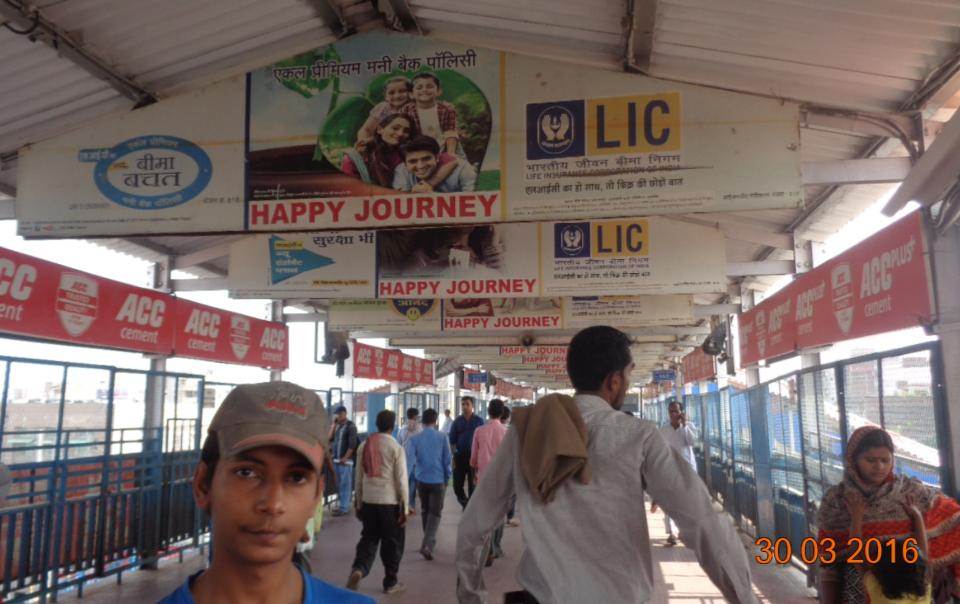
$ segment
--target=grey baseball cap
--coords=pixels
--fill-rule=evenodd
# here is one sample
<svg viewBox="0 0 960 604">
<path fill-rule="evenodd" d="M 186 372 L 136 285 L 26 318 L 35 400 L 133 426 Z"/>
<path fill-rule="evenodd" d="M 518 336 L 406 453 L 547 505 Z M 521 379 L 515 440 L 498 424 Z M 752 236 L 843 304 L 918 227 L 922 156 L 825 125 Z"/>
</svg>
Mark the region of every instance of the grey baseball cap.
<svg viewBox="0 0 960 604">
<path fill-rule="evenodd" d="M 254 448 L 265 446 L 285 446 L 301 454 L 320 472 L 329 423 L 323 402 L 316 393 L 289 382 L 269 382 L 236 386 L 227 396 L 215 414 L 208 431 L 217 434 L 221 457 L 229 457 Z"/>
</svg>

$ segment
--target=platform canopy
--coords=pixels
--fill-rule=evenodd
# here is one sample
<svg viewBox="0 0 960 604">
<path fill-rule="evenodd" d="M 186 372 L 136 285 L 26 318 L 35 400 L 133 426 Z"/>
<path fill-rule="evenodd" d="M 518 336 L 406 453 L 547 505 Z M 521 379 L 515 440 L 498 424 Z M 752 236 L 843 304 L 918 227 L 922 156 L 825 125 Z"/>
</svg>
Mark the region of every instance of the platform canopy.
<svg viewBox="0 0 960 604">
<path fill-rule="evenodd" d="M 696 233 L 717 233 L 720 251 L 703 253 L 703 264 L 721 258 L 711 285 L 691 288 L 616 290 L 609 282 L 597 286 L 596 295 L 641 295 L 632 302 L 607 300 L 611 315 L 637 342 L 638 381 L 646 381 L 652 369 L 675 364 L 753 297 L 784 276 L 810 269 L 817 246 L 904 180 L 912 164 L 937 137 L 960 102 L 960 5 L 948 1 L 868 0 L 538 0 L 278 0 L 267 2 L 220 0 L 157 2 L 150 0 L 2 0 L 0 10 L 0 218 L 14 218 L 19 172 L 27 172 L 24 152 L 40 151 L 96 124 L 112 123 L 208 92 L 212 86 L 273 65 L 279 85 L 285 85 L 275 66 L 298 67 L 287 59 L 328 47 L 351 48 L 352 40 L 394 31 L 434 44 L 501 53 L 501 101 L 511 102 L 525 69 L 531 70 L 531 95 L 536 93 L 537 64 L 550 65 L 568 86 L 585 81 L 662 82 L 660 88 L 732 99 L 793 112 L 799 134 L 782 149 L 798 154 L 798 202 L 777 208 L 725 211 L 721 208 L 654 218 L 689 230 L 691 245 L 706 245 Z M 413 296 L 374 274 L 376 289 L 353 297 L 369 303 L 350 305 L 345 297 L 248 285 L 247 295 L 285 300 L 289 321 L 331 320 L 356 337 L 388 337 L 392 346 L 425 349 L 429 355 L 468 364 L 485 364 L 495 373 L 523 384 L 561 385 L 556 359 L 501 353 L 501 346 L 563 346 L 580 325 L 602 321 L 596 305 L 576 300 L 593 294 L 586 289 L 564 289 L 558 276 L 551 287 L 541 260 L 536 290 L 503 289 L 510 302 L 461 303 L 435 296 L 432 309 L 398 303 Z M 260 236 L 242 232 L 182 235 L 168 231 L 96 240 L 118 251 L 188 272 L 193 278 L 172 280 L 174 291 L 227 289 L 233 252 Z M 512 238 L 531 245 L 529 254 L 542 256 L 551 238 L 571 237 L 565 250 L 577 247 L 571 231 L 556 227 L 555 216 L 545 215 L 524 223 L 530 234 Z M 514 288 L 538 270 L 518 267 Z M 458 300 L 486 298 L 465 289 Z M 692 140 L 696 128 L 686 124 L 683 139 Z M 672 109 L 672 96 L 652 100 Z M 396 317 L 423 321 L 413 329 Z M 606 240 L 630 227 L 607 229 Z M 733 120 L 727 126 L 734 136 L 741 124 Z M 504 149 L 515 143 L 507 135 L 500 142 Z M 511 160 L 502 166 L 508 170 L 521 167 Z"/>
</svg>

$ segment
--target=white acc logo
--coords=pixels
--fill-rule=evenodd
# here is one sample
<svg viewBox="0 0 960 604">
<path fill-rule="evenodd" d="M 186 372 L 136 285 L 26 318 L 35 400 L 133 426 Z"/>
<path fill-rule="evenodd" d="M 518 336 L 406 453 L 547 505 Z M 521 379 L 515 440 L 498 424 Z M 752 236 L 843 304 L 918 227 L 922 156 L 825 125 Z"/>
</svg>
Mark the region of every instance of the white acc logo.
<svg viewBox="0 0 960 604">
<path fill-rule="evenodd" d="M 574 117 L 571 111 L 561 106 L 553 105 L 541 111 L 537 119 L 537 142 L 541 150 L 550 154 L 559 154 L 568 150 L 574 144 L 574 131 L 573 127 Z"/>
<path fill-rule="evenodd" d="M 582 228 L 576 225 L 571 225 L 563 228 L 561 232 L 561 250 L 568 255 L 573 256 L 581 253 L 584 247 L 584 242 L 585 238 Z"/>
</svg>

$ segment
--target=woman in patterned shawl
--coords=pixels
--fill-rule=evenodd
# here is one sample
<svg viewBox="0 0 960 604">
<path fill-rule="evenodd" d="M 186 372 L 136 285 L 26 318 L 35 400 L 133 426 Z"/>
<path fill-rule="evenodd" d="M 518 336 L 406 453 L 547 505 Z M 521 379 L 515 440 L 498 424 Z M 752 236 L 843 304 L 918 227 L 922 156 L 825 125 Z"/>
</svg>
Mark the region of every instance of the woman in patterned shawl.
<svg viewBox="0 0 960 604">
<path fill-rule="evenodd" d="M 820 567 L 820 598 L 825 603 L 860 604 L 866 602 L 863 565 L 843 563 L 851 522 L 846 500 L 848 496 L 859 497 L 865 501 L 862 539 L 879 538 L 883 543 L 892 538 L 906 538 L 913 535 L 912 523 L 905 510 L 905 506 L 915 506 L 923 515 L 929 540 L 927 566 L 932 572 L 935 602 L 949 601 L 950 595 L 960 596 L 960 505 L 954 500 L 912 478 L 894 474 L 894 446 L 890 435 L 878 426 L 863 426 L 854 432 L 846 447 L 845 468 L 843 481 L 829 489 L 824 496 L 818 514 L 819 540 L 833 539 L 837 545 L 838 563 Z"/>
</svg>

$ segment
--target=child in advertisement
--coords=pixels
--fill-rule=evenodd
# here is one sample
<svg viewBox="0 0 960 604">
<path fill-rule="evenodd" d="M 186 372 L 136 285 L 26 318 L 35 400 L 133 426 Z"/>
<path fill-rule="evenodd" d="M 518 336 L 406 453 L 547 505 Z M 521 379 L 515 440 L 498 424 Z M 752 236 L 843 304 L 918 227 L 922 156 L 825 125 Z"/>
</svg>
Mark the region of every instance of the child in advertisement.
<svg viewBox="0 0 960 604">
<path fill-rule="evenodd" d="M 457 130 L 457 118 L 456 111 L 453 105 L 438 98 L 442 95 L 442 87 L 439 79 L 434 73 L 424 72 L 414 76 L 412 80 L 412 90 L 413 102 L 405 106 L 404 110 L 414 123 L 415 133 L 431 137 L 449 154 L 456 155 L 458 147 L 459 138 Z"/>
</svg>

